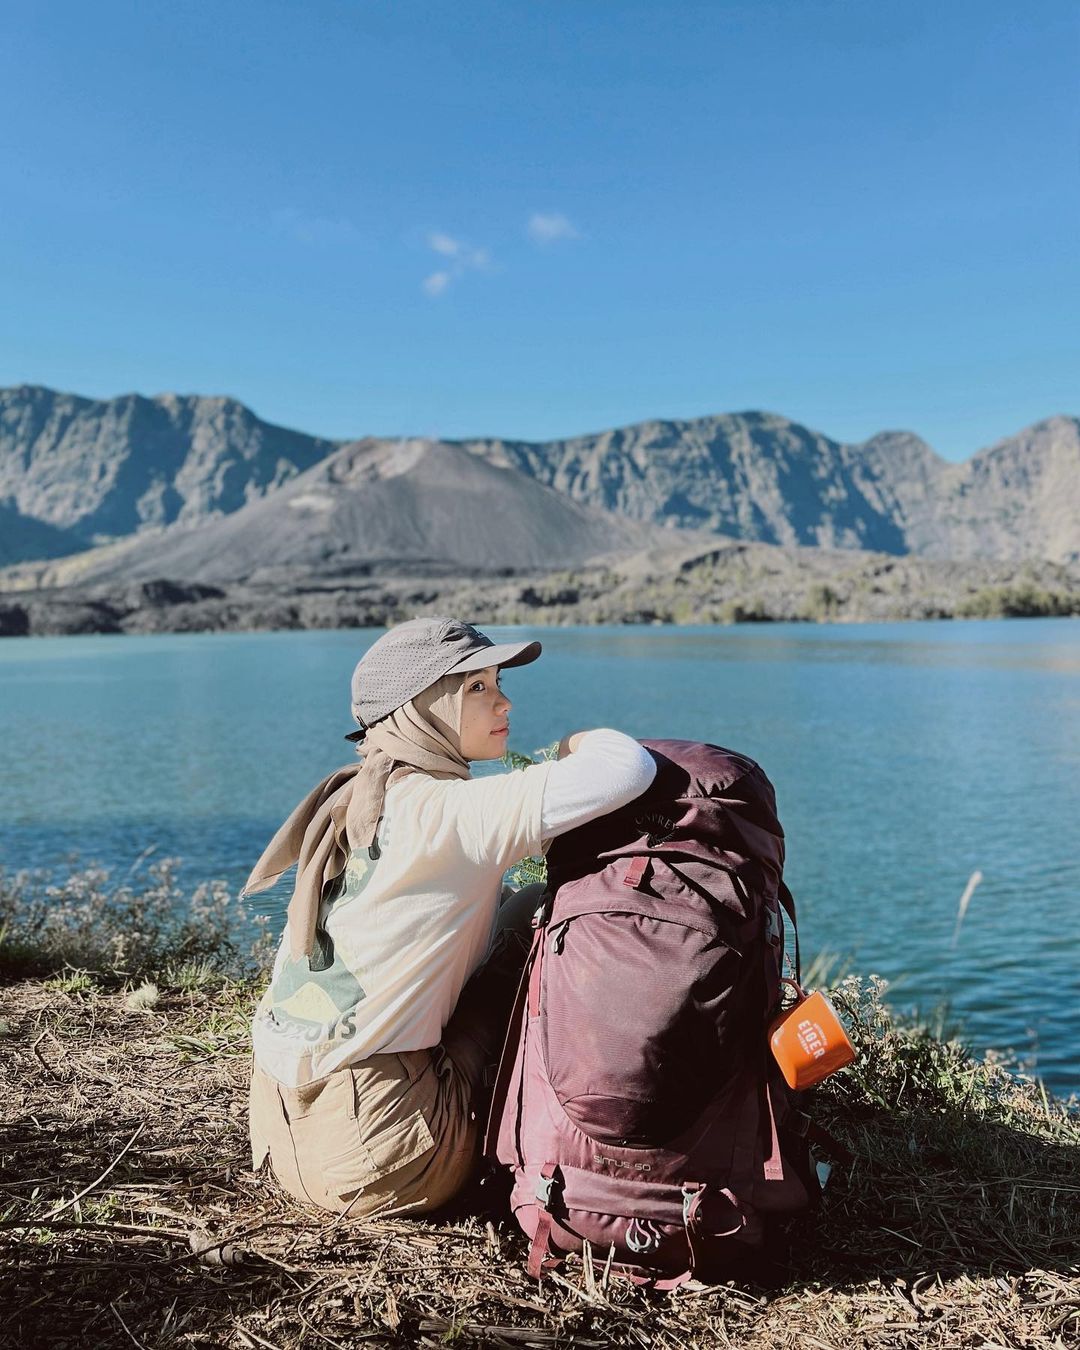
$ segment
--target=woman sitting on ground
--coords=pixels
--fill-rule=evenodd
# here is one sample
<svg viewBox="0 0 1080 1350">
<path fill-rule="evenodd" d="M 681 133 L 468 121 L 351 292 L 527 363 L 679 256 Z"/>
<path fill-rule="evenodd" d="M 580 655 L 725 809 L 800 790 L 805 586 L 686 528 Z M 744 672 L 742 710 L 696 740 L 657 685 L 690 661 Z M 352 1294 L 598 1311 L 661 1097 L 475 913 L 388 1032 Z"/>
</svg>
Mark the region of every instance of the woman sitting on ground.
<svg viewBox="0 0 1080 1350">
<path fill-rule="evenodd" d="M 655 762 L 637 742 L 614 730 L 581 731 L 562 740 L 559 760 L 478 779 L 470 778 L 469 762 L 499 758 L 506 750 L 510 702 L 500 688 L 500 670 L 534 661 L 541 651 L 539 642 L 496 645 L 470 625 L 440 617 L 402 623 L 382 636 L 359 661 L 352 677 L 352 706 L 362 761 L 328 776 L 292 813 L 260 859 L 244 890 L 258 892 L 296 864 L 298 873 L 272 978 L 254 1019 L 250 1119 L 253 1165 L 258 1170 L 268 1157 L 278 1182 L 297 1199 L 350 1215 L 436 1209 L 456 1194 L 474 1173 L 493 1074 L 507 1025 L 540 887 L 503 894 L 503 872 L 553 837 L 632 801 L 651 785 Z"/>
</svg>

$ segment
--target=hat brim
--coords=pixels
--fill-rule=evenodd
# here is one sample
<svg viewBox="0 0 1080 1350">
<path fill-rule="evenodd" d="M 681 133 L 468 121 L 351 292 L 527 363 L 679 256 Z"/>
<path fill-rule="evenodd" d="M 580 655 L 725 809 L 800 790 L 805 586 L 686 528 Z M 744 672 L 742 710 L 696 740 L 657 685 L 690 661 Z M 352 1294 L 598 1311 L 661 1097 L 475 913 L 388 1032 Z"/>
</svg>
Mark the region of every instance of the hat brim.
<svg viewBox="0 0 1080 1350">
<path fill-rule="evenodd" d="M 537 641 L 509 644 L 495 644 L 472 653 L 444 674 L 464 674 L 494 666 L 501 668 L 526 665 L 536 660 L 542 652 L 542 644 Z M 346 735 L 345 739 L 354 743 L 363 740 L 367 733 L 367 727 Z"/>
<path fill-rule="evenodd" d="M 467 673 L 495 666 L 502 668 L 526 665 L 536 660 L 541 655 L 542 645 L 538 640 L 524 643 L 496 644 L 472 653 L 450 669 L 446 674 Z"/>
</svg>

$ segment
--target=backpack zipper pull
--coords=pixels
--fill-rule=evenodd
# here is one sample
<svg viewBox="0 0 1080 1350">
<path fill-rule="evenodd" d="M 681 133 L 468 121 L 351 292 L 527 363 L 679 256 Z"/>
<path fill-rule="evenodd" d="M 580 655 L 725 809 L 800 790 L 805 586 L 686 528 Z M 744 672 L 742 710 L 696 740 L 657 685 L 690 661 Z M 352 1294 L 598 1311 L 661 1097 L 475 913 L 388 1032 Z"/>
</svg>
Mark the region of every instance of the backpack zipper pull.
<svg viewBox="0 0 1080 1350">
<path fill-rule="evenodd" d="M 550 949 L 554 955 L 561 954 L 563 950 L 566 932 L 569 925 L 570 920 L 563 920 L 552 929 L 551 936 L 551 944 Z"/>
</svg>

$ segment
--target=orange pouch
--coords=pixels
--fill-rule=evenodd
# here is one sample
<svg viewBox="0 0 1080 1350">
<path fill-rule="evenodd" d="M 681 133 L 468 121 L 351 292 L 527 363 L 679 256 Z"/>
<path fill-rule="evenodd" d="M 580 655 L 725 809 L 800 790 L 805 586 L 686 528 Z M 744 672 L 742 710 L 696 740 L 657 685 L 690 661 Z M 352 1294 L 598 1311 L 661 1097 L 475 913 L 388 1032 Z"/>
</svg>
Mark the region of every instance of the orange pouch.
<svg viewBox="0 0 1080 1350">
<path fill-rule="evenodd" d="M 806 996 L 799 988 L 800 999 L 795 1005 L 781 1014 L 770 1028 L 770 1047 L 790 1088 L 798 1090 L 809 1088 L 855 1060 L 856 1053 L 829 999 L 818 990 Z"/>
</svg>

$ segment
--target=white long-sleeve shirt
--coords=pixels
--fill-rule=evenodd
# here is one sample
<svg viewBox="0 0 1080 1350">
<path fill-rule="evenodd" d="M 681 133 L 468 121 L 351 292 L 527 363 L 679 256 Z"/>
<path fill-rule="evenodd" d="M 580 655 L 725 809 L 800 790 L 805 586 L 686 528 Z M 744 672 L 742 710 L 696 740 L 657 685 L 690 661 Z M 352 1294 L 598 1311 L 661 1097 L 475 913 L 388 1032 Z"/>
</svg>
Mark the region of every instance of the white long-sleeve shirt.
<svg viewBox="0 0 1080 1350">
<path fill-rule="evenodd" d="M 542 836 L 545 841 L 613 810 L 640 796 L 651 784 L 656 772 L 656 763 L 639 743 L 622 733 L 609 729 L 596 729 L 582 737 L 574 754 L 550 764 L 541 804 Z"/>
<path fill-rule="evenodd" d="M 315 954 L 294 961 L 284 935 L 271 981 L 253 1021 L 254 1052 L 260 1067 L 284 1083 L 295 1087 L 376 1053 L 423 1049 L 437 1044 L 465 983 L 489 950 L 505 870 L 526 856 L 539 853 L 547 840 L 634 800 L 652 784 L 656 762 L 636 741 L 612 729 L 599 729 L 583 736 L 574 755 L 506 773 L 463 781 L 412 774 L 387 790 L 376 862 L 361 853 L 350 856 L 341 892 L 321 905 Z"/>
</svg>

